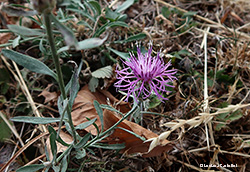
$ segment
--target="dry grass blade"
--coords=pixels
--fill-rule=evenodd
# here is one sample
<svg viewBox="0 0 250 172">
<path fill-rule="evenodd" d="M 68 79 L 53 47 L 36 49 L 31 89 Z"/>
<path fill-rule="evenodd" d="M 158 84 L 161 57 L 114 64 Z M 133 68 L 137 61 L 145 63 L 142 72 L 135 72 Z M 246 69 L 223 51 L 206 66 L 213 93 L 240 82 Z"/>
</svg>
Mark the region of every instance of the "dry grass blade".
<svg viewBox="0 0 250 172">
<path fill-rule="evenodd" d="M 205 113 L 209 113 L 209 107 L 208 90 L 208 73 L 207 75 L 208 71 L 207 66 L 208 61 L 207 52 L 207 33 L 209 32 L 210 28 L 209 26 L 206 31 L 204 33 L 204 37 L 203 41 L 204 45 L 204 60 L 205 58 L 204 67 L 204 111 Z M 208 133 L 210 134 L 212 145 L 216 144 L 215 143 L 213 135 L 213 131 L 211 121 L 212 117 L 208 122 L 205 122 L 206 139 L 207 141 L 208 150 L 210 150 L 209 138 Z M 208 130 L 207 125 L 208 124 L 209 129 L 209 133 Z"/>
</svg>

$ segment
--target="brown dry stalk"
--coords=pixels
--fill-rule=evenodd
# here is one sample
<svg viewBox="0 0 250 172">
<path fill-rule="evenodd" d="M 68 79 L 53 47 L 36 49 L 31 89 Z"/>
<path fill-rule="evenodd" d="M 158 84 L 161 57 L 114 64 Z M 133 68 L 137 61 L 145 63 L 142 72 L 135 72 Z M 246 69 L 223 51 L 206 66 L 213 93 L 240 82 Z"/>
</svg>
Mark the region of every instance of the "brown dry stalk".
<svg viewBox="0 0 250 172">
<path fill-rule="evenodd" d="M 23 166 L 27 166 L 35 163 L 39 160 L 47 156 L 45 155 L 47 154 L 43 154 L 39 156 L 32 160 Z"/>
</svg>

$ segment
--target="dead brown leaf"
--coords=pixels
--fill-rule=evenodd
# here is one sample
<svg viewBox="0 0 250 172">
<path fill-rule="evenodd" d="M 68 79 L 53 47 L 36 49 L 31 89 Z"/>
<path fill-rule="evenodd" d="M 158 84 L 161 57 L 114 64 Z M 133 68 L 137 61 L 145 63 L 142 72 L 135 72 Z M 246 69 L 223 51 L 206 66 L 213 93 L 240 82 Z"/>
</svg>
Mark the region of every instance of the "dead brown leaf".
<svg viewBox="0 0 250 172">
<path fill-rule="evenodd" d="M 11 39 L 12 35 L 9 31 L 8 33 L 0 33 L 0 44 L 5 44 L 6 43 Z M 1 50 L 3 48 L 0 48 L 0 52 Z"/>
<path fill-rule="evenodd" d="M 96 123 L 99 128 L 101 128 L 101 124 L 99 118 L 99 117 L 94 107 L 93 102 L 95 100 L 96 100 L 101 104 L 107 104 L 107 100 L 108 98 L 111 104 L 120 101 L 114 97 L 110 92 L 104 90 L 98 91 L 92 93 L 88 88 L 88 86 L 85 86 L 79 91 L 74 103 L 72 110 L 72 118 L 74 125 L 78 125 L 80 124 L 88 121 L 87 118 L 92 119 L 97 118 L 97 119 Z M 129 111 L 129 107 L 128 103 L 124 102 L 122 102 L 118 105 L 117 109 L 124 113 Z M 84 129 L 88 132 L 90 132 L 96 136 L 97 132 L 94 126 L 92 125 Z"/>
<path fill-rule="evenodd" d="M 43 89 L 42 93 L 41 93 L 37 96 L 44 96 L 45 98 L 44 104 L 45 103 L 47 103 L 51 101 L 56 101 L 58 97 L 58 94 L 55 92 L 51 92 L 44 90 Z"/>
<path fill-rule="evenodd" d="M 152 151 L 148 152 L 150 142 L 144 142 L 139 138 L 132 134 L 121 129 L 117 128 L 118 129 L 115 129 L 113 133 L 109 138 L 111 143 L 125 143 L 126 148 L 122 151 L 124 151 L 129 154 L 140 153 L 145 157 L 149 157 L 158 156 L 167 151 L 173 148 L 169 141 L 165 140 L 162 144 L 163 145 L 159 145 L 152 150 Z M 129 120 L 125 120 L 117 126 L 128 130 L 133 132 L 138 135 L 147 139 L 158 137 L 158 135 L 147 129 L 133 122 L 127 121 Z M 120 118 L 114 115 L 114 113 L 108 110 L 104 110 L 104 129 L 107 129 L 114 125 L 116 122 L 120 120 Z"/>
</svg>

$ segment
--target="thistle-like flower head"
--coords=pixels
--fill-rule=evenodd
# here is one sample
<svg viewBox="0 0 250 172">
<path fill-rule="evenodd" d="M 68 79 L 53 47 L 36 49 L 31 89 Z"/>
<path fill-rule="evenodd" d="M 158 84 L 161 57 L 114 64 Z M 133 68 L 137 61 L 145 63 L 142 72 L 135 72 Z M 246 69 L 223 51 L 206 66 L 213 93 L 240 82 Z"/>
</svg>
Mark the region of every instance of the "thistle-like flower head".
<svg viewBox="0 0 250 172">
<path fill-rule="evenodd" d="M 173 75 L 178 71 L 175 69 L 168 69 L 171 65 L 170 60 L 166 65 L 160 55 L 159 51 L 156 57 L 151 57 L 152 49 L 152 45 L 146 54 L 142 54 L 140 49 L 141 48 L 137 47 L 137 58 L 134 54 L 130 53 L 131 58 L 127 61 L 123 61 L 124 68 L 120 70 L 116 70 L 117 76 L 118 81 L 113 85 L 121 91 L 127 92 L 127 97 L 125 101 L 128 101 L 129 96 L 132 94 L 135 98 L 136 102 L 140 98 L 144 99 L 144 100 L 148 98 L 151 94 L 155 94 L 162 101 L 168 98 L 163 97 L 162 93 L 167 93 L 171 92 L 167 90 L 167 87 L 175 87 L 169 84 L 178 78 Z"/>
<path fill-rule="evenodd" d="M 48 13 L 52 11 L 55 6 L 57 1 L 55 0 L 31 0 L 33 7 L 39 14 L 46 13 Z"/>
</svg>

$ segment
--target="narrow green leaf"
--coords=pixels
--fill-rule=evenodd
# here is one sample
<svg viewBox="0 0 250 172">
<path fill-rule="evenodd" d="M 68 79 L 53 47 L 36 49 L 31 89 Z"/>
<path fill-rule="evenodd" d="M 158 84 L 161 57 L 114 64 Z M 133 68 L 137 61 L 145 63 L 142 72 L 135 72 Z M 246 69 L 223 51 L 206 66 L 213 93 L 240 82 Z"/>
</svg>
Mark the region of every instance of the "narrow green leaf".
<svg viewBox="0 0 250 172">
<path fill-rule="evenodd" d="M 119 13 L 125 10 L 130 7 L 130 6 L 134 4 L 134 0 L 126 0 L 122 5 L 118 6 L 118 9 L 117 7 L 116 12 L 120 12 Z"/>
<path fill-rule="evenodd" d="M 92 0 L 87 2 L 90 3 L 95 9 L 97 13 L 97 15 L 100 15 L 101 13 L 101 7 L 99 3 L 96 1 Z"/>
<path fill-rule="evenodd" d="M 40 39 L 39 46 L 39 50 L 44 54 L 48 53 L 47 52 L 47 51 L 43 45 L 43 43 L 44 39 L 42 39 L 44 38 Z"/>
<path fill-rule="evenodd" d="M 129 53 L 126 53 L 115 50 L 109 47 L 107 47 L 108 49 L 114 53 L 122 58 L 123 60 L 128 61 L 128 57 L 130 57 Z"/>
<path fill-rule="evenodd" d="M 102 39 L 98 38 L 92 38 L 86 39 L 82 41 L 78 42 L 76 50 L 84 50 L 88 49 L 95 48 L 103 44 L 106 40 L 108 36 L 108 34 L 106 37 Z M 70 50 L 69 49 L 70 47 L 69 46 L 65 46 L 65 47 L 60 48 L 57 53 L 59 54 L 60 53 L 64 51 Z"/>
<path fill-rule="evenodd" d="M 39 170 L 44 168 L 45 166 L 42 164 L 32 164 L 30 165 L 24 166 L 16 170 L 16 172 L 37 172 Z"/>
<path fill-rule="evenodd" d="M 96 31 L 94 35 L 93 36 L 93 37 L 97 37 L 101 35 L 104 31 L 111 27 L 116 27 L 117 26 L 124 27 L 128 27 L 128 26 L 125 22 L 121 21 L 115 21 L 113 22 L 107 23 L 102 26 L 98 29 Z"/>
<path fill-rule="evenodd" d="M 97 78 L 93 77 L 92 76 L 88 84 L 88 88 L 89 88 L 91 92 L 95 92 L 97 87 L 98 87 L 99 81 Z"/>
<path fill-rule="evenodd" d="M 83 63 L 83 61 L 81 61 L 79 65 L 79 68 L 75 62 L 72 63 L 75 63 L 75 66 L 73 74 L 70 81 L 70 85 L 71 85 L 69 90 L 70 94 L 69 104 L 70 108 L 71 109 L 73 105 L 74 101 L 76 97 L 80 87 L 79 82 L 78 80 L 79 76 Z"/>
<path fill-rule="evenodd" d="M 102 108 L 101 108 L 99 103 L 97 102 L 99 101 L 94 100 L 94 103 L 93 103 L 98 115 L 100 119 L 101 125 L 101 132 L 102 132 L 104 127 L 103 112 Z"/>
<path fill-rule="evenodd" d="M 140 33 L 129 37 L 128 39 L 124 40 L 114 41 L 114 43 L 119 43 L 120 44 L 129 42 L 136 41 L 146 38 L 146 34 L 144 33 Z"/>
<path fill-rule="evenodd" d="M 64 100 L 63 101 L 62 95 L 60 95 L 57 102 L 58 106 L 58 110 L 61 117 L 64 116 L 64 119 L 68 119 L 68 113 L 66 112 L 67 110 L 66 111 L 68 104 L 68 98 L 67 98 Z"/>
<path fill-rule="evenodd" d="M 62 139 L 59 135 L 58 138 L 56 140 L 63 145 L 68 147 L 71 145 L 69 144 L 68 144 L 62 140 Z M 48 126 L 49 133 L 55 133 L 53 134 L 57 135 L 57 133 L 52 126 Z"/>
<path fill-rule="evenodd" d="M 125 148 L 125 144 L 124 143 L 120 144 L 105 144 L 97 143 L 90 146 L 93 147 L 105 149 L 111 149 L 118 150 L 116 149 L 120 150 L 118 149 L 124 149 Z"/>
<path fill-rule="evenodd" d="M 49 162 L 50 160 L 49 153 L 47 145 L 45 143 L 45 149 L 44 147 L 46 157 Z"/>
<path fill-rule="evenodd" d="M 99 106 L 104 109 L 106 109 L 112 111 L 113 111 L 122 115 L 123 117 L 124 115 L 124 114 L 118 110 L 108 105 L 102 104 Z"/>
<path fill-rule="evenodd" d="M 183 17 L 192 16 L 196 15 L 198 13 L 194 11 L 189 11 L 185 13 L 184 12 Z"/>
<path fill-rule="evenodd" d="M 71 5 L 71 0 L 59 0 L 61 1 L 57 1 L 57 5 L 60 6 L 67 6 Z"/>
<path fill-rule="evenodd" d="M 140 33 L 129 37 L 126 41 L 126 42 L 130 42 L 140 40 L 146 38 L 146 34 L 144 33 Z"/>
<path fill-rule="evenodd" d="M 227 119 L 229 119 L 226 121 L 230 121 L 230 122 L 241 118 L 243 115 L 243 114 L 240 110 L 236 110 L 238 111 L 232 112 L 232 115 L 231 113 Z"/>
<path fill-rule="evenodd" d="M 70 148 L 69 146 L 64 153 L 64 155 L 61 165 L 61 171 L 59 172 L 66 172 L 68 168 L 68 160 L 69 162 L 68 157 L 73 147 L 71 144 Z"/>
<path fill-rule="evenodd" d="M 51 167 L 49 166 L 48 168 L 47 166 L 44 172 L 49 172 L 49 171 Z"/>
<path fill-rule="evenodd" d="M 61 120 L 59 118 L 55 118 L 43 117 L 45 118 L 41 117 L 37 117 L 23 116 L 17 116 L 12 118 L 11 117 L 11 121 L 16 122 L 22 122 L 36 124 L 46 124 L 58 122 Z"/>
<path fill-rule="evenodd" d="M 111 66 L 109 66 L 111 65 L 100 68 L 93 72 L 92 71 L 92 76 L 96 78 L 110 78 L 112 76 L 113 72 L 112 72 L 113 70 Z"/>
<path fill-rule="evenodd" d="M 57 54 L 61 54 L 59 53 L 69 50 L 69 46 L 65 46 L 61 48 L 57 51 Z"/>
<path fill-rule="evenodd" d="M 61 172 L 66 172 L 68 167 L 68 160 L 67 156 L 64 156 L 62 162 Z"/>
<path fill-rule="evenodd" d="M 96 123 L 93 123 L 93 126 L 96 128 L 97 132 L 97 136 L 99 136 L 100 132 L 99 128 Z"/>
<path fill-rule="evenodd" d="M 2 53 L 5 57 L 10 59 L 14 61 L 18 64 L 28 69 L 33 72 L 49 75 L 53 77 L 53 78 L 57 80 L 57 76 L 50 68 L 40 61 L 30 56 L 25 55 L 12 50 L 4 49 L 3 48 Z"/>
<path fill-rule="evenodd" d="M 77 13 L 81 15 L 83 15 L 83 16 L 88 18 L 94 22 L 95 22 L 95 18 L 91 16 L 88 12 L 81 10 L 78 9 L 71 6 L 69 7 L 68 7 L 65 9 L 76 13 Z"/>
<path fill-rule="evenodd" d="M 60 166 L 59 165 L 62 165 L 60 164 L 57 166 L 58 165 L 53 164 L 52 167 L 54 171 L 55 172 L 60 172 Z"/>
<path fill-rule="evenodd" d="M 20 39 L 21 39 L 20 35 L 19 35 L 14 39 L 12 44 L 13 48 L 17 47 L 19 44 Z"/>
<path fill-rule="evenodd" d="M 91 120 L 80 124 L 75 127 L 75 129 L 77 129 L 81 130 L 86 128 L 94 123 L 97 119 L 95 118 Z"/>
<path fill-rule="evenodd" d="M 123 130 L 135 136 L 143 141 L 147 140 L 143 137 L 131 131 L 124 128 L 118 127 L 116 127 Z"/>
<path fill-rule="evenodd" d="M 74 35 L 73 31 L 66 26 L 64 25 L 52 14 L 53 15 L 50 15 L 51 20 L 53 21 L 56 26 L 63 36 L 64 40 L 69 48 L 73 48 L 77 49 L 77 40 Z"/>
<path fill-rule="evenodd" d="M 110 10 L 112 9 L 106 8 L 105 11 L 105 17 L 112 22 L 117 20 L 121 15 L 120 13 Z"/>
<path fill-rule="evenodd" d="M 103 44 L 106 40 L 108 36 L 108 35 L 103 38 L 104 39 L 96 38 L 92 38 L 86 39 L 80 42 L 78 42 L 78 49 L 76 50 L 84 50 L 97 47 Z"/>
<path fill-rule="evenodd" d="M 2 120 L 1 116 L 0 119 L 0 131 L 3 131 L 1 132 L 0 133 L 0 142 L 4 142 L 6 140 L 4 139 L 9 139 L 11 137 L 11 133 L 12 133 L 10 129 L 7 124 L 6 124 L 4 120 Z M 3 115 L 5 114 L 0 114 Z"/>
<path fill-rule="evenodd" d="M 8 5 L 3 5 L 1 10 L 6 13 L 9 15 L 7 16 L 18 16 L 16 17 L 25 16 L 32 16 L 37 14 L 37 12 L 35 11 L 26 11 L 22 8 L 19 8 Z"/>
<path fill-rule="evenodd" d="M 51 134 L 50 132 L 50 138 L 49 136 L 50 140 L 50 144 L 53 157 L 53 158 L 52 162 L 56 157 L 57 151 L 56 138 L 56 134 L 52 132 Z"/>
<path fill-rule="evenodd" d="M 22 41 L 21 39 L 19 43 L 24 43 L 24 42 L 37 40 L 40 38 L 38 37 L 26 37 L 24 38 L 23 36 Z M 0 44 L 0 48 L 5 47 L 11 46 L 14 44 L 10 43 L 6 43 L 4 44 Z"/>
<path fill-rule="evenodd" d="M 88 133 L 79 141 L 80 142 L 75 145 L 75 149 L 79 149 L 83 147 L 88 141 L 91 135 L 92 134 Z"/>
<path fill-rule="evenodd" d="M 22 26 L 14 25 L 7 25 L 8 28 L 13 32 L 19 35 L 28 36 L 40 36 L 44 34 L 42 31 L 43 30 L 37 29 L 30 29 L 26 27 Z"/>
<path fill-rule="evenodd" d="M 116 22 L 112 22 L 108 24 L 108 27 L 120 26 L 123 27 L 129 27 L 128 24 L 124 23 L 126 22 L 120 21 L 114 21 Z"/>
</svg>

